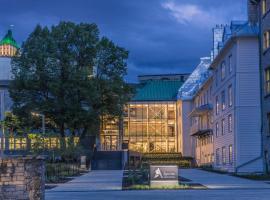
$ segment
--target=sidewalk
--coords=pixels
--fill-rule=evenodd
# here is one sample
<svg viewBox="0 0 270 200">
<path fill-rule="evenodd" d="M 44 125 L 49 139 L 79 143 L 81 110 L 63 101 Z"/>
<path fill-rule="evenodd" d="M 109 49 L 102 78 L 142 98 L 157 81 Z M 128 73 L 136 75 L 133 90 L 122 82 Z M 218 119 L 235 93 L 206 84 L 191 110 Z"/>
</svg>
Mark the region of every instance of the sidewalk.
<svg viewBox="0 0 270 200">
<path fill-rule="evenodd" d="M 46 191 L 46 194 L 58 192 L 76 192 L 97 191 L 105 191 L 118 190 L 122 190 L 122 179 L 123 171 L 118 170 L 110 171 L 106 171 L 100 170 L 102 171 L 92 171 L 82 176 L 78 177 L 77 177 L 71 181 L 63 184 L 60 184 L 56 187 L 52 189 Z"/>
<path fill-rule="evenodd" d="M 178 174 L 182 177 L 192 180 L 192 182 L 197 183 L 199 183 L 205 186 L 210 189 L 270 189 L 270 184 L 268 184 L 262 181 L 255 181 L 237 177 L 231 176 L 232 175 L 214 173 L 212 172 L 208 172 L 203 170 L 193 169 L 180 169 Z"/>
<path fill-rule="evenodd" d="M 270 185 L 259 181 L 252 181 L 235 177 L 202 171 L 194 169 L 180 169 L 180 176 L 184 177 L 191 180 L 195 183 L 199 183 L 203 184 L 209 188 L 208 190 L 170 190 L 166 191 L 162 190 L 153 190 L 121 191 L 122 171 L 93 171 L 80 177 L 75 178 L 73 181 L 63 184 L 61 184 L 57 187 L 46 191 L 46 200 L 139 200 L 177 200 L 181 199 L 186 200 L 229 200 L 269 200 L 270 192 Z"/>
</svg>

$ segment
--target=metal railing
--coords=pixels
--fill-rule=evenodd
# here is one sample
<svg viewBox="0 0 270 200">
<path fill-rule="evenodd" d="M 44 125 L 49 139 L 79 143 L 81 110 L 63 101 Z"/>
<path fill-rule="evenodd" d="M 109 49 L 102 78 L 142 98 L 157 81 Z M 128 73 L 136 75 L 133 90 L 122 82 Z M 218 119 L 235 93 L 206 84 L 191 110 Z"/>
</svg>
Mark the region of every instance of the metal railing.
<svg viewBox="0 0 270 200">
<path fill-rule="evenodd" d="M 195 123 L 191 126 L 190 131 L 190 133 L 191 135 L 201 131 L 208 130 L 212 129 L 209 123 L 205 123 L 201 124 L 199 123 Z"/>
<path fill-rule="evenodd" d="M 79 175 L 79 174 L 83 172 L 83 171 L 80 167 L 80 162 L 47 162 L 46 165 L 45 176 L 47 184 L 48 183 L 56 183 L 64 181 L 70 177 Z"/>
</svg>

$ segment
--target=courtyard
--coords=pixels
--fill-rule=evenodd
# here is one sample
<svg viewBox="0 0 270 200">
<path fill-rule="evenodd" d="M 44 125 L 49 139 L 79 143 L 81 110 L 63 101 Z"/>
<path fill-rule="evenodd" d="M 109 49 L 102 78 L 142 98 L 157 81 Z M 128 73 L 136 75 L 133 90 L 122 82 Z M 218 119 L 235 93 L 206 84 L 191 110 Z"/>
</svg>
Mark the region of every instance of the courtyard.
<svg viewBox="0 0 270 200">
<path fill-rule="evenodd" d="M 225 200 L 229 199 L 234 200 L 268 200 L 270 195 L 270 184 L 262 181 L 253 181 L 224 174 L 220 174 L 194 169 L 181 169 L 179 174 L 183 177 L 195 183 L 199 183 L 207 187 L 207 189 L 201 190 L 145 190 L 121 191 L 122 171 L 92 171 L 65 184 L 60 184 L 56 187 L 46 191 L 46 200 L 51 200 L 55 199 L 60 200 L 65 200 L 69 199 L 76 200 L 89 200 L 87 199 L 101 200 L 105 199 L 112 200 L 118 200 L 127 199 L 131 200 L 144 199 L 167 200 L 168 199 L 172 200 L 176 199 L 191 200 L 199 199 L 204 200 L 204 199 L 213 200 Z"/>
</svg>

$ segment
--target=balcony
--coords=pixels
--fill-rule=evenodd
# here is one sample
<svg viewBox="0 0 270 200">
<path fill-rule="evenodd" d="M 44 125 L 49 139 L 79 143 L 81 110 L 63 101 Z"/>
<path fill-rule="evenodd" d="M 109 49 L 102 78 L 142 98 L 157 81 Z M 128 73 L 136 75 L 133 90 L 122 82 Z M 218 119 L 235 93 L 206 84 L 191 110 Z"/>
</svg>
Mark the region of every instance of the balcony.
<svg viewBox="0 0 270 200">
<path fill-rule="evenodd" d="M 212 129 L 209 124 L 202 124 L 202 125 L 198 123 L 196 123 L 192 125 L 190 131 L 191 136 L 198 137 L 209 135 L 212 135 L 213 133 Z"/>
<path fill-rule="evenodd" d="M 213 109 L 213 105 L 211 104 L 206 104 L 201 106 L 200 106 L 193 109 L 191 113 L 188 115 L 191 117 L 198 117 L 208 113 L 209 111 L 210 113 Z"/>
</svg>

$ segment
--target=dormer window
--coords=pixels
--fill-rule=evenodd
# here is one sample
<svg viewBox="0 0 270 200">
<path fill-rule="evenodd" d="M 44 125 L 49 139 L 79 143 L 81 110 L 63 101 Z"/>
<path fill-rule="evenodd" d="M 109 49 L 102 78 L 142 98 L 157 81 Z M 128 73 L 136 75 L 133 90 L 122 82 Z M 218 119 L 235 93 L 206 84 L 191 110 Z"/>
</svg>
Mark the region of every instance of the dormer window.
<svg viewBox="0 0 270 200">
<path fill-rule="evenodd" d="M 267 11 L 268 7 L 267 9 L 267 4 L 266 0 L 263 0 L 262 3 L 262 15 L 265 15 Z"/>
<path fill-rule="evenodd" d="M 224 80 L 226 75 L 226 67 L 225 62 L 222 62 L 221 67 L 221 80 Z"/>
<path fill-rule="evenodd" d="M 265 50 L 269 48 L 270 44 L 269 39 L 270 39 L 269 35 L 270 37 L 270 31 L 269 30 L 265 32 L 264 31 L 263 40 L 263 49 Z"/>
</svg>

